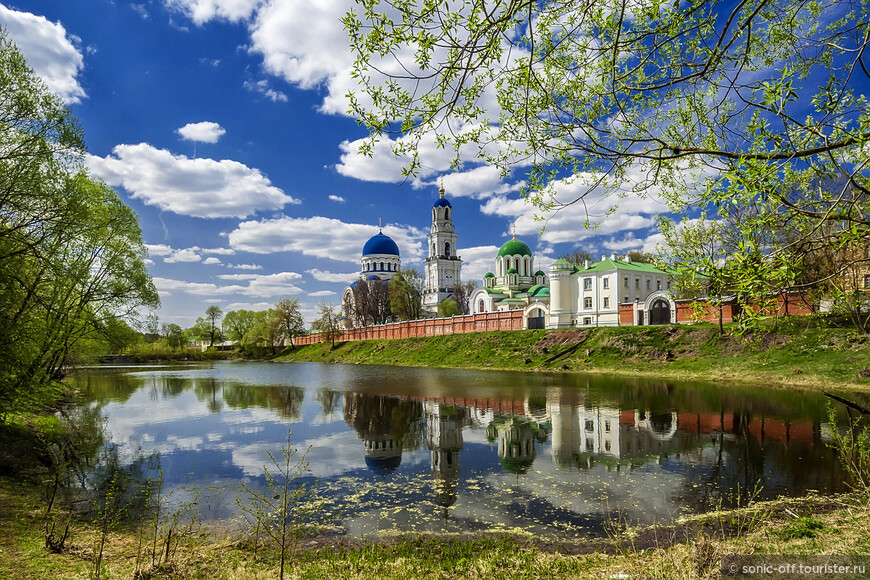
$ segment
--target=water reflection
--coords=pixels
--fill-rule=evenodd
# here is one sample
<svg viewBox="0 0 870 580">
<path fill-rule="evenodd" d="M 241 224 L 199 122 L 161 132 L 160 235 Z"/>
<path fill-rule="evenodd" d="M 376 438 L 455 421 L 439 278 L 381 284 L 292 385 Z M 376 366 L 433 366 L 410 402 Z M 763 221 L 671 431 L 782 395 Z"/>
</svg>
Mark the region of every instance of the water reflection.
<svg viewBox="0 0 870 580">
<path fill-rule="evenodd" d="M 221 363 L 181 367 L 96 370 L 77 376 L 77 384 L 102 413 L 117 445 L 143 451 L 160 451 L 168 485 L 260 480 L 268 452 L 278 453 L 289 426 L 300 449 L 311 448 L 308 457 L 312 470 L 343 515 L 346 531 L 359 536 L 382 531 L 528 531 L 540 534 L 600 533 L 604 522 L 613 517 L 648 523 L 742 501 L 756 488 L 762 498 L 805 493 L 812 489 L 826 494 L 843 489 L 843 475 L 832 451 L 826 446 L 825 399 L 814 394 L 758 389 L 720 389 L 717 385 L 548 375 L 343 366 Z M 227 517 L 233 510 L 214 501 L 214 517 Z"/>
</svg>

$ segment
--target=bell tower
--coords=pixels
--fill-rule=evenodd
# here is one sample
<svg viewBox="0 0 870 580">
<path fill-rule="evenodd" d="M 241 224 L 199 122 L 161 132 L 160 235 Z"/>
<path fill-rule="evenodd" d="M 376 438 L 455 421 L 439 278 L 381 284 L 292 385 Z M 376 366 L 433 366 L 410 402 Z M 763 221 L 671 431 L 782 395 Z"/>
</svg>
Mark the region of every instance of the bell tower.
<svg viewBox="0 0 870 580">
<path fill-rule="evenodd" d="M 428 256 L 425 261 L 425 285 L 423 301 L 425 307 L 433 313 L 437 311 L 437 306 L 440 301 L 451 296 L 456 288 L 460 283 L 461 260 L 457 253 L 456 245 L 457 239 L 452 220 L 453 210 L 451 203 L 445 197 L 445 193 L 442 185 L 439 190 L 440 197 L 432 206 L 432 222 L 427 240 L 428 244 Z"/>
</svg>

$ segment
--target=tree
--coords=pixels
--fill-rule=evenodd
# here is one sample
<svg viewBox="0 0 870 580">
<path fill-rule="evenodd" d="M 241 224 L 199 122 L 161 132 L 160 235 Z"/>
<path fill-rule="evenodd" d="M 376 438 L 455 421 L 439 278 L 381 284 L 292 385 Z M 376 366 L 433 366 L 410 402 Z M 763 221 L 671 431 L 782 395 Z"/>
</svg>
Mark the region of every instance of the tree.
<svg viewBox="0 0 870 580">
<path fill-rule="evenodd" d="M 145 252 L 137 217 L 109 187 L 84 172 L 84 132 L 68 108 L 34 74 L 14 44 L 0 30 L 0 224 L 0 421 L 12 410 L 26 410 L 49 400 L 58 388 L 63 369 L 84 350 L 99 344 L 118 349 L 132 339 L 139 309 L 157 307 L 159 298 L 144 265 Z"/>
<path fill-rule="evenodd" d="M 389 300 L 391 311 L 400 320 L 415 320 L 423 317 L 423 305 L 422 301 L 424 286 L 424 281 L 415 269 L 404 268 L 389 281 Z"/>
<path fill-rule="evenodd" d="M 444 318 L 455 316 L 461 314 L 457 302 L 452 297 L 450 298 L 446 298 L 440 301 L 437 305 L 437 317 Z"/>
<path fill-rule="evenodd" d="M 375 279 L 370 280 L 360 279 L 351 286 L 349 298 L 344 301 L 344 316 L 347 327 L 362 327 L 383 324 L 393 321 L 395 317 L 391 309 L 389 290 L 389 284 L 392 282 Z"/>
<path fill-rule="evenodd" d="M 520 167 L 528 173 L 522 194 L 545 216 L 591 195 L 656 195 L 678 213 L 724 217 L 730 207 L 757 208 L 737 227 L 748 238 L 789 221 L 805 236 L 824 223 L 841 223 L 837 243 L 866 245 L 870 238 L 870 166 L 866 154 L 870 136 L 870 107 L 867 102 L 867 8 L 863 3 L 807 0 L 690 1 L 681 3 L 580 0 L 576 2 L 520 2 L 501 0 L 468 4 L 381 1 L 359 2 L 343 19 L 356 59 L 353 72 L 365 96 L 350 92 L 351 109 L 370 130 L 371 137 L 360 150 L 369 154 L 382 136 L 396 136 L 392 149 L 407 160 L 406 174 L 419 172 L 421 139 L 455 147 L 457 166 L 470 153 L 507 174 Z M 738 247 L 734 259 L 775 264 L 791 254 L 788 247 Z M 749 267 L 742 274 L 756 276 Z"/>
<path fill-rule="evenodd" d="M 312 329 L 319 332 L 323 336 L 325 341 L 331 341 L 333 349 L 335 346 L 335 340 L 341 336 L 341 330 L 339 322 L 339 317 L 336 311 L 336 306 L 323 302 L 318 305 L 318 312 L 319 316 L 312 324 Z"/>
<path fill-rule="evenodd" d="M 221 326 L 223 334 L 229 340 L 240 344 L 245 335 L 255 324 L 255 312 L 242 309 L 240 310 L 227 312 L 223 319 Z"/>
<path fill-rule="evenodd" d="M 275 309 L 270 309 L 266 311 L 260 311 L 254 312 L 254 324 L 246 333 L 241 341 L 241 345 L 245 350 L 255 346 L 267 346 L 271 349 L 272 355 L 276 354 L 276 345 L 283 342 L 283 333 L 277 313 Z"/>
<path fill-rule="evenodd" d="M 285 340 L 289 340 L 292 348 L 294 338 L 305 333 L 305 324 L 301 312 L 298 298 L 284 298 L 277 301 L 272 315 L 275 323 L 280 331 L 280 336 Z"/>
<path fill-rule="evenodd" d="M 210 305 L 206 310 L 204 317 L 198 317 L 190 331 L 199 340 L 203 342 L 208 342 L 208 348 L 212 348 L 216 342 L 221 341 L 223 337 L 219 322 L 223 314 L 222 310 L 216 305 Z"/>
<path fill-rule="evenodd" d="M 584 265 L 586 261 L 594 262 L 594 258 L 590 252 L 586 250 L 575 250 L 575 251 L 564 254 L 559 258 L 567 261 L 573 265 L 580 266 Z"/>
<path fill-rule="evenodd" d="M 656 263 L 656 256 L 650 253 L 639 250 L 632 250 L 627 253 L 627 258 L 633 262 L 636 262 L 652 264 Z"/>
<path fill-rule="evenodd" d="M 477 285 L 472 279 L 463 283 L 458 283 L 454 289 L 452 298 L 456 302 L 458 309 L 460 315 L 466 315 L 471 313 L 470 300 L 471 295 L 477 287 Z"/>
<path fill-rule="evenodd" d="M 183 329 L 177 324 L 173 323 L 165 325 L 166 328 L 163 334 L 170 349 L 180 348 L 186 345 L 186 340 Z"/>
</svg>

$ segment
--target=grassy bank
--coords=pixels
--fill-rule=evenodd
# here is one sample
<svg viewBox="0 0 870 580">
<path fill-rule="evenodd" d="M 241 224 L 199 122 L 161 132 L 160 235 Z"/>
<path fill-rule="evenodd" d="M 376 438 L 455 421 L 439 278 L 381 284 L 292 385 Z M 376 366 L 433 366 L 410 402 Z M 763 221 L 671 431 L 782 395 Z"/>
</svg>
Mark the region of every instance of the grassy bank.
<svg viewBox="0 0 870 580">
<path fill-rule="evenodd" d="M 425 338 L 363 341 L 302 346 L 284 353 L 278 360 L 539 371 L 585 372 L 740 381 L 782 385 L 870 390 L 870 370 L 870 338 L 849 328 L 821 324 L 816 317 L 791 317 L 774 325 L 769 320 L 765 331 L 746 337 L 718 333 L 718 327 L 709 324 L 645 327 L 617 327 L 584 329 L 486 332 Z"/>
</svg>

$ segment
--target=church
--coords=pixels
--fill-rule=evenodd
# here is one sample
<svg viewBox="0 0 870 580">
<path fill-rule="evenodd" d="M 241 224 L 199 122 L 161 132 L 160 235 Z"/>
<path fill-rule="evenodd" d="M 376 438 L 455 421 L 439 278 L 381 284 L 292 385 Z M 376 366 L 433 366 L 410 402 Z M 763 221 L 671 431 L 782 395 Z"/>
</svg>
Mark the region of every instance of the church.
<svg viewBox="0 0 870 580">
<path fill-rule="evenodd" d="M 670 289 L 672 274 L 647 263 L 633 262 L 629 257 L 603 256 L 599 262 L 576 265 L 559 258 L 545 271 L 535 267 L 535 258 L 529 246 L 514 236 L 500 247 L 494 261 L 494 270 L 485 273 L 482 284 L 469 297 L 469 313 L 478 313 L 523 310 L 524 328 L 534 329 L 602 326 L 664 324 L 676 321 L 676 306 Z M 462 261 L 457 251 L 457 235 L 453 223 L 453 208 L 442 187 L 431 211 L 431 224 L 427 240 L 428 255 L 424 261 L 423 307 L 429 316 L 435 316 L 439 302 L 452 296 L 460 283 Z M 342 299 L 342 310 L 347 328 L 387 322 L 376 318 L 363 322 L 353 315 L 354 294 L 362 280 L 369 300 L 386 300 L 389 280 L 401 270 L 400 252 L 396 242 L 380 230 L 367 241 L 362 250 L 360 274 L 358 280 L 345 289 Z M 631 321 L 624 319 L 630 313 Z"/>
<path fill-rule="evenodd" d="M 457 252 L 457 236 L 453 223 L 453 208 L 441 186 L 439 196 L 432 206 L 430 231 L 427 237 L 428 255 L 424 262 L 424 284 L 422 300 L 424 309 L 430 316 L 434 316 L 439 302 L 454 295 L 455 288 L 461 283 L 461 259 Z M 346 288 L 342 296 L 342 315 L 347 327 L 359 326 L 359 318 L 353 315 L 354 294 L 361 281 L 365 281 L 366 293 L 374 299 L 386 300 L 388 283 L 401 269 L 400 251 L 396 243 L 379 228 L 379 232 L 370 238 L 363 247 L 361 259 L 361 268 L 358 280 Z"/>
</svg>

